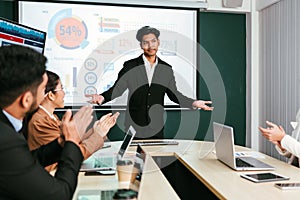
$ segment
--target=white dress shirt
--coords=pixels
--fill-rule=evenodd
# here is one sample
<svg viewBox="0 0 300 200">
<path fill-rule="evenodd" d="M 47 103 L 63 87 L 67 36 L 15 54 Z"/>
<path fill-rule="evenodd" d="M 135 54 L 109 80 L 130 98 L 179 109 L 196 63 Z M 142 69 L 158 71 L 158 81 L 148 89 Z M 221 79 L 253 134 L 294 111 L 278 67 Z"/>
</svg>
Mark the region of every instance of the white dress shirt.
<svg viewBox="0 0 300 200">
<path fill-rule="evenodd" d="M 142 55 L 143 58 L 145 67 L 148 80 L 149 87 L 151 84 L 152 80 L 155 69 L 158 63 L 158 61 L 157 57 L 155 63 L 151 66 L 150 62 L 147 59 L 143 53 L 143 57 Z"/>
<path fill-rule="evenodd" d="M 4 110 L 2 110 L 4 114 L 8 119 L 11 123 L 16 131 L 17 132 L 19 132 L 22 128 L 23 125 L 22 120 L 20 120 L 14 117 L 8 113 Z"/>
</svg>

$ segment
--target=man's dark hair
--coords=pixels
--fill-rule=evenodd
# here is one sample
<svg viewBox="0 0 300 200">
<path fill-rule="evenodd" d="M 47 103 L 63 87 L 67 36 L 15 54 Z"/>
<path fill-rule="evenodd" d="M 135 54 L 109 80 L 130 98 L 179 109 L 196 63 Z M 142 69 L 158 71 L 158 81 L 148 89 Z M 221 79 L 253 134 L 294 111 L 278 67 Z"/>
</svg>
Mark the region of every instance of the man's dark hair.
<svg viewBox="0 0 300 200">
<path fill-rule="evenodd" d="M 0 47 L 0 108 L 2 109 L 8 106 L 14 102 L 16 98 L 26 91 L 31 91 L 35 96 L 37 89 L 38 85 L 42 82 L 43 78 L 43 74 L 45 73 L 46 67 L 47 58 L 41 54 L 34 50 L 28 47 L 21 46 L 15 45 L 5 46 Z"/>
<path fill-rule="evenodd" d="M 155 35 L 157 39 L 158 39 L 160 35 L 160 31 L 155 28 L 149 26 L 145 26 L 141 28 L 137 31 L 136 38 L 139 42 L 142 42 L 142 39 L 144 35 L 151 34 L 151 33 Z"/>
</svg>

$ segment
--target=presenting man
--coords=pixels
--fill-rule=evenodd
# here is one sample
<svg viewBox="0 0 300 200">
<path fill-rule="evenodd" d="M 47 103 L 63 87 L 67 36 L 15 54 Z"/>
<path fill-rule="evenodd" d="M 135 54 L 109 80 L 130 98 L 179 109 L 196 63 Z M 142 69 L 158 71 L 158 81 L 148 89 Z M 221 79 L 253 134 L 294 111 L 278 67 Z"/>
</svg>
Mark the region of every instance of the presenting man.
<svg viewBox="0 0 300 200">
<path fill-rule="evenodd" d="M 198 108 L 206 110 L 213 110 L 213 107 L 210 107 L 206 104 L 211 104 L 211 101 L 194 100 L 185 96 L 177 90 L 176 82 L 172 68 L 170 65 L 162 60 L 156 55 L 160 44 L 159 35 L 160 35 L 160 31 L 152 27 L 146 26 L 138 30 L 135 38 L 140 42 L 140 46 L 144 53 L 136 58 L 125 62 L 123 67 L 118 74 L 118 78 L 113 86 L 107 91 L 99 95 L 97 94 L 86 95 L 86 97 L 92 97 L 91 103 L 103 104 L 112 100 L 113 99 L 122 95 L 127 88 L 128 90 L 128 103 L 126 111 L 125 124 L 126 130 L 131 124 L 136 130 L 136 139 L 147 139 L 164 138 L 163 134 L 164 124 L 163 116 L 164 110 L 164 97 L 167 93 L 169 99 L 183 107 L 191 108 Z"/>
</svg>

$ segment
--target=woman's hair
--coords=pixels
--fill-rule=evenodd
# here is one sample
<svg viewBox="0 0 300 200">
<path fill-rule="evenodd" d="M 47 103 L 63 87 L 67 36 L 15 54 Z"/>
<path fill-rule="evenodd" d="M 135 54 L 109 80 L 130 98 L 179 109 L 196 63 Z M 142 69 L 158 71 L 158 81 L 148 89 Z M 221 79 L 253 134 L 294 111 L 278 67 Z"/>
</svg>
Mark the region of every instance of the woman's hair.
<svg viewBox="0 0 300 200">
<path fill-rule="evenodd" d="M 56 92 L 53 90 L 55 90 L 58 84 L 60 79 L 58 75 L 56 73 L 46 70 L 46 73 L 48 77 L 48 81 L 46 86 L 45 93 L 46 94 L 51 91 L 54 92 Z"/>
</svg>

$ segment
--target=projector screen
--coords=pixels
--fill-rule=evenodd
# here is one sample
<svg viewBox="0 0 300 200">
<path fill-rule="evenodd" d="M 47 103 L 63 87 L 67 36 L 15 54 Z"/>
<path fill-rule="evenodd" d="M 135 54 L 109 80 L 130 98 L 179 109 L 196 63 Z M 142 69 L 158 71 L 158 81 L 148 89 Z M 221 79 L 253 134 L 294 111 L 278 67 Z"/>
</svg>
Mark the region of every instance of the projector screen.
<svg viewBox="0 0 300 200">
<path fill-rule="evenodd" d="M 73 106 L 85 104 L 89 99 L 85 98 L 85 94 L 102 93 L 112 86 L 117 78 L 118 73 L 123 66 L 124 62 L 130 59 L 135 58 L 143 53 L 135 37 L 137 30 L 144 26 L 151 26 L 157 28 L 161 33 L 159 38 L 161 42 L 159 48 L 157 55 L 163 60 L 172 65 L 174 72 L 178 90 L 187 96 L 196 99 L 197 93 L 197 9 L 183 8 L 177 8 L 134 6 L 103 4 L 92 4 L 83 1 L 79 3 L 48 2 L 28 1 L 18 1 L 19 19 L 19 23 L 47 32 L 44 54 L 48 58 L 47 69 L 53 71 L 59 75 L 66 93 L 65 100 L 65 106 Z M 113 106 L 127 106 L 127 91 L 122 96 L 104 105 Z M 165 100 L 165 106 L 172 106 L 176 104 L 169 100 L 166 95 Z"/>
</svg>

